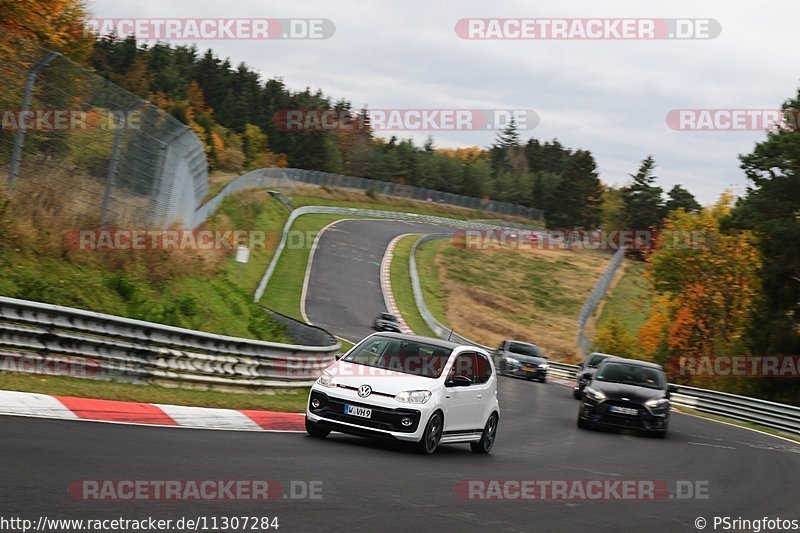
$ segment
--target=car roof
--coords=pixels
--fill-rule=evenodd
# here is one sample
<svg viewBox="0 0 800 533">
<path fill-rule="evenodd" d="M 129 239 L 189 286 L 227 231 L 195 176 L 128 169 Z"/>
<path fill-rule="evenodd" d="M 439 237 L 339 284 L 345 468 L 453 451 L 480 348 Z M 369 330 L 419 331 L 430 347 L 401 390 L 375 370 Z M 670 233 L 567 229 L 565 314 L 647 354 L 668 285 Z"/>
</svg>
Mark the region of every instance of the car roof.
<svg viewBox="0 0 800 533">
<path fill-rule="evenodd" d="M 625 359 L 618 356 L 610 354 L 599 352 L 591 352 L 587 357 L 587 359 L 596 356 L 601 356 L 609 358 L 616 358 Z"/>
<path fill-rule="evenodd" d="M 423 343 L 452 350 L 465 345 L 434 338 L 414 335 L 390 332 L 381 332 L 373 334 L 375 336 L 381 336 L 389 338 L 393 338 Z"/>
<path fill-rule="evenodd" d="M 611 359 L 606 359 L 601 362 L 601 366 L 607 363 L 619 363 L 630 364 L 661 370 L 663 371 L 663 367 L 658 364 L 646 361 L 624 358 L 613 355 Z"/>
<path fill-rule="evenodd" d="M 538 348 L 538 345 L 535 344 L 530 342 L 513 339 L 507 339 L 503 342 L 512 342 L 520 344 L 526 344 L 524 345 L 534 346 Z"/>
</svg>

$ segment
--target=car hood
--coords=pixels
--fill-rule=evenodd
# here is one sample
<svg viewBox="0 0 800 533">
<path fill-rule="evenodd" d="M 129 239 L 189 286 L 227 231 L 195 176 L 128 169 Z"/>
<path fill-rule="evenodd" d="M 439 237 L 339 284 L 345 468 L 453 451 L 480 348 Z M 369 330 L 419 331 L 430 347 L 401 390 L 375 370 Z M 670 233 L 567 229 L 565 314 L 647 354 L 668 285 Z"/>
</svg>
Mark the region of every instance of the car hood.
<svg viewBox="0 0 800 533">
<path fill-rule="evenodd" d="M 356 364 L 343 361 L 339 361 L 328 367 L 327 372 L 333 376 L 337 385 L 343 385 L 357 388 L 363 385 L 369 385 L 376 392 L 394 395 L 402 391 L 417 390 L 430 390 L 437 385 L 438 380 L 414 375 Z"/>
<path fill-rule="evenodd" d="M 518 354 L 511 352 L 505 352 L 505 356 L 513 358 L 520 362 L 520 363 L 537 365 L 547 363 L 547 359 L 542 357 L 530 356 Z"/>
<path fill-rule="evenodd" d="M 652 389 L 639 386 L 605 382 L 592 381 L 590 386 L 595 389 L 603 392 L 606 396 L 608 400 L 620 400 L 625 398 L 629 401 L 637 403 L 643 403 L 654 398 L 660 398 L 665 396 L 666 391 L 662 389 Z"/>
</svg>

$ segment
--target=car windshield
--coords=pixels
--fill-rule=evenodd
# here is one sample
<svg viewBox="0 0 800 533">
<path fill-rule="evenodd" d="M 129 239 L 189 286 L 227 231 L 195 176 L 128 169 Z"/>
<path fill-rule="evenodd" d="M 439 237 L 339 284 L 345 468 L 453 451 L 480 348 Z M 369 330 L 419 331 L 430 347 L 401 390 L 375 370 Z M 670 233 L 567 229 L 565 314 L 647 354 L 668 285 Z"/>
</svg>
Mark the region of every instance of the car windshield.
<svg viewBox="0 0 800 533">
<path fill-rule="evenodd" d="M 388 313 L 381 313 L 379 318 L 385 320 L 395 322 L 399 321 L 398 320 L 396 316 L 392 314 Z"/>
<path fill-rule="evenodd" d="M 587 364 L 588 369 L 589 368 L 595 368 L 604 360 L 608 358 L 609 357 L 605 355 L 595 354 L 591 356 Z"/>
<path fill-rule="evenodd" d="M 525 343 L 515 342 L 510 342 L 508 350 L 513 353 L 526 356 L 539 357 L 540 353 L 538 347 L 535 345 Z"/>
<path fill-rule="evenodd" d="M 352 363 L 430 378 L 439 378 L 452 352 L 452 349 L 411 340 L 379 336 L 372 336 L 365 340 L 350 352 L 343 360 Z"/>
<path fill-rule="evenodd" d="M 656 389 L 663 389 L 665 381 L 663 371 L 656 369 L 634 364 L 614 363 L 610 363 L 603 366 L 598 372 L 595 378 L 598 381 L 605 382 L 618 383 Z"/>
</svg>

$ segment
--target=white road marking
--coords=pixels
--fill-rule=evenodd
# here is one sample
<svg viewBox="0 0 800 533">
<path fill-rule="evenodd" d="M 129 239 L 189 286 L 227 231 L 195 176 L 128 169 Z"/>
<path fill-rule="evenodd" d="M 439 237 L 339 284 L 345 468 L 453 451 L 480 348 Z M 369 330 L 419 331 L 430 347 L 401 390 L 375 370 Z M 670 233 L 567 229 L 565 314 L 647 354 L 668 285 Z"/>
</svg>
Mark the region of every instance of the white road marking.
<svg viewBox="0 0 800 533">
<path fill-rule="evenodd" d="M 692 442 L 688 442 L 688 444 L 709 447 L 727 449 L 736 449 L 738 448 L 726 446 L 713 444 L 705 443 Z"/>
</svg>

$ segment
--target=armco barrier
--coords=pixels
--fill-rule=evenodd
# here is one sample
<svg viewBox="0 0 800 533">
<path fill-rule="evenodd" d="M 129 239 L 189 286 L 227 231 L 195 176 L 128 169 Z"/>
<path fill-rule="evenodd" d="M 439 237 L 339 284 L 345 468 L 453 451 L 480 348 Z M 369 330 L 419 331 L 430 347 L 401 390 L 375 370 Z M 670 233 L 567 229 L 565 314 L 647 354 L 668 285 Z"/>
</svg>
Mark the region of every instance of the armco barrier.
<svg viewBox="0 0 800 533">
<path fill-rule="evenodd" d="M 751 423 L 797 435 L 800 435 L 800 407 L 782 404 L 721 392 L 680 385 L 675 385 L 678 391 L 672 394 L 672 403 L 679 407 L 689 408 L 697 411 L 735 420 Z M 415 301 L 421 316 L 431 330 L 440 338 L 448 338 L 451 334 L 451 330 L 437 320 L 428 309 L 424 301 L 417 270 L 415 254 L 419 245 L 427 241 L 448 236 L 443 234 L 432 234 L 419 237 L 412 248 L 409 260 L 409 269 Z M 580 367 L 560 362 L 550 361 L 549 375 L 567 380 L 574 380 Z M 457 342 L 474 345 L 495 353 L 492 348 L 475 343 L 464 337 L 453 333 L 451 338 Z"/>
<path fill-rule="evenodd" d="M 577 341 L 580 354 L 584 356 L 589 353 L 591 346 L 591 340 L 586 336 L 585 332 L 586 324 L 594 312 L 598 304 L 604 297 L 619 267 L 623 262 L 625 255 L 625 248 L 619 248 L 612 257 L 611 263 L 601 277 L 596 283 L 587 299 L 584 303 L 580 312 L 578 322 L 578 339 Z"/>
<path fill-rule="evenodd" d="M 131 382 L 167 384 L 173 386 L 237 391 L 310 386 L 323 369 L 333 362 L 340 345 L 334 341 L 321 346 L 306 346 L 268 342 L 213 334 L 59 306 L 4 297 L 0 297 L 0 355 L 3 361 L 2 369 L 37 373 L 66 375 L 96 379 L 112 379 Z"/>
</svg>

